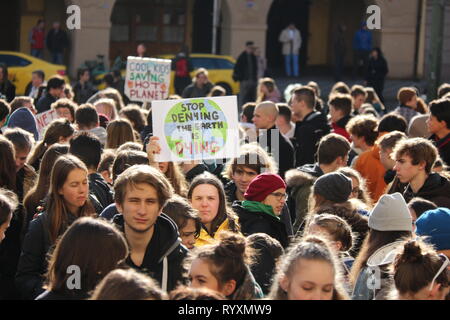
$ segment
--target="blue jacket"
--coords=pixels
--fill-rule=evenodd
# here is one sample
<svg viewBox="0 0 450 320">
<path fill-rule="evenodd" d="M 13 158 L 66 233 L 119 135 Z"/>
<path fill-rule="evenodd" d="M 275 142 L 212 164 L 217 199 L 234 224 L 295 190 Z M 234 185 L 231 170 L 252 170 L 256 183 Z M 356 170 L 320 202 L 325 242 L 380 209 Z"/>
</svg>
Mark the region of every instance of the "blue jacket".
<svg viewBox="0 0 450 320">
<path fill-rule="evenodd" d="M 368 51 L 372 50 L 372 35 L 370 31 L 369 30 L 359 29 L 361 30 L 357 31 L 353 39 L 353 49 L 358 50 L 363 50 Z"/>
</svg>

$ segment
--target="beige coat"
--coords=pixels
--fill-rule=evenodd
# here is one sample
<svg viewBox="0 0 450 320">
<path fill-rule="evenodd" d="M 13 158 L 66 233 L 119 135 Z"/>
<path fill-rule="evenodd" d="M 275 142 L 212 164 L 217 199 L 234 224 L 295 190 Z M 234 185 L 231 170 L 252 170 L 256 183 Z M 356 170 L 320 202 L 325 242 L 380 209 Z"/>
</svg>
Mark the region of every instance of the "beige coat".
<svg viewBox="0 0 450 320">
<path fill-rule="evenodd" d="M 279 37 L 279 41 L 283 43 L 282 53 L 283 55 L 287 55 L 291 53 L 290 50 L 289 28 L 285 28 L 281 33 Z M 302 40 L 301 35 L 299 30 L 295 28 L 296 29 L 293 29 L 294 33 L 293 44 L 293 54 L 298 54 L 302 43 Z"/>
</svg>

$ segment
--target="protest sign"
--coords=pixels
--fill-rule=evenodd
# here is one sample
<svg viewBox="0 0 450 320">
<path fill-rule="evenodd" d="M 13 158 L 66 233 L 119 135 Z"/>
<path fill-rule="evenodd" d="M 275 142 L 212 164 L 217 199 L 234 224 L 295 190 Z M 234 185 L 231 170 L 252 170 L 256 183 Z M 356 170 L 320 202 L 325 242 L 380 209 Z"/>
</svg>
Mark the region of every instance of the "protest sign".
<svg viewBox="0 0 450 320">
<path fill-rule="evenodd" d="M 165 99 L 168 97 L 170 84 L 171 60 L 167 60 L 150 58 L 142 58 L 129 56 L 127 59 L 127 67 L 125 83 L 125 93 L 131 101 L 149 102 L 149 101 Z"/>
<path fill-rule="evenodd" d="M 45 127 L 50 124 L 53 120 L 61 118 L 60 117 L 56 110 L 52 109 L 47 111 L 40 113 L 35 116 L 37 125 L 37 129 L 39 133 L 39 136 L 42 137 L 43 133 Z"/>
<path fill-rule="evenodd" d="M 178 100 L 152 101 L 153 134 L 160 138 L 161 153 L 154 160 L 159 161 L 183 161 L 217 159 L 236 157 L 239 151 L 239 139 L 237 105 L 236 96 L 228 96 L 224 97 L 197 98 Z"/>
</svg>

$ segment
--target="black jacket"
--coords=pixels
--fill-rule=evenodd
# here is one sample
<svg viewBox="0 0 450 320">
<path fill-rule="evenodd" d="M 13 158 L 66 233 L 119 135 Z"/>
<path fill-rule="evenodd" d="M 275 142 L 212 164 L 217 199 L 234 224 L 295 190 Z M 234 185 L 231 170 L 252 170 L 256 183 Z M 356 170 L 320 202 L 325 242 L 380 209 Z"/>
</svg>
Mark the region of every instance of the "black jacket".
<svg viewBox="0 0 450 320">
<path fill-rule="evenodd" d="M 242 206 L 242 202 L 238 201 L 235 201 L 232 206 L 232 208 L 236 213 L 239 217 L 239 221 L 241 226 L 241 232 L 246 236 L 257 233 L 264 233 L 278 240 L 283 247 L 286 248 L 289 242 L 288 237 L 284 223 L 272 216 L 266 213 L 262 212 L 253 212 L 246 209 Z"/>
<path fill-rule="evenodd" d="M 286 172 L 290 169 L 294 168 L 295 164 L 295 151 L 293 147 L 279 131 L 274 125 L 272 128 L 265 130 L 259 130 L 258 141 L 259 145 L 265 150 L 273 157 L 277 160 L 278 165 L 279 169 L 279 174 L 283 179 Z M 278 139 L 278 146 L 274 143 L 272 143 L 272 135 Z M 277 131 L 272 133 L 275 129 Z"/>
<path fill-rule="evenodd" d="M 47 265 L 46 256 L 53 244 L 51 242 L 49 231 L 49 222 L 47 213 L 46 211 L 30 222 L 29 229 L 25 237 L 22 250 L 19 261 L 16 279 L 16 285 L 17 289 L 21 294 L 23 299 L 34 299 L 44 291 L 43 286 L 44 276 L 47 270 Z M 68 228 L 76 219 L 74 215 L 68 214 L 69 218 Z"/>
<path fill-rule="evenodd" d="M 0 84 L 0 96 L 3 95 L 7 98 L 5 100 L 9 103 L 15 98 L 16 88 L 14 84 L 11 81 L 7 80 L 1 83 Z"/>
<path fill-rule="evenodd" d="M 416 197 L 420 197 L 433 202 L 439 207 L 443 207 L 450 208 L 450 182 L 446 177 L 442 176 L 437 173 L 433 173 L 428 176 L 423 185 L 416 194 L 414 193 L 409 184 L 403 194 L 406 202 L 409 202 L 412 198 Z"/>
<path fill-rule="evenodd" d="M 249 72 L 248 55 L 249 54 L 245 51 L 240 54 L 234 67 L 233 75 L 232 76 L 234 81 L 238 81 L 251 80 L 256 81 L 257 75 L 257 61 L 255 55 L 251 54 L 250 56 L 250 60 L 252 65 L 253 72 L 250 74 Z"/>
<path fill-rule="evenodd" d="M 367 70 L 366 81 L 371 82 L 383 81 L 386 76 L 387 75 L 389 70 L 388 69 L 387 63 L 384 57 L 380 57 L 377 59 L 370 58 L 368 64 Z"/>
<path fill-rule="evenodd" d="M 330 133 L 330 129 L 326 116 L 319 112 L 313 111 L 305 117 L 303 121 L 296 123 L 295 134 L 296 160 L 296 166 L 301 166 L 310 163 L 315 163 L 315 156 L 320 139 L 324 136 Z"/>
<path fill-rule="evenodd" d="M 82 84 L 78 81 L 73 87 L 74 97 L 74 101 L 78 104 L 80 105 L 86 102 L 90 97 L 94 95 L 97 91 L 91 83 L 89 82 Z"/>
<path fill-rule="evenodd" d="M 447 135 L 447 136 L 441 139 L 439 139 L 436 135 L 432 135 L 430 138 L 438 149 L 440 156 L 445 163 L 446 165 L 450 165 L 450 134 Z"/>
<path fill-rule="evenodd" d="M 110 188 L 106 182 L 100 174 L 96 173 L 91 173 L 93 174 L 89 174 L 89 187 L 90 193 L 94 195 L 102 207 L 102 211 L 109 205 L 114 202 L 113 194 Z"/>
<path fill-rule="evenodd" d="M 62 30 L 57 31 L 56 33 L 54 29 L 51 29 L 48 33 L 46 39 L 46 45 L 50 52 L 57 52 L 62 53 L 64 49 L 68 47 L 69 43 L 69 41 L 66 32 Z"/>
<path fill-rule="evenodd" d="M 204 164 L 203 163 L 199 164 L 194 167 L 185 174 L 186 179 L 188 183 L 191 183 L 194 178 L 198 175 L 202 174 L 203 172 L 208 171 L 208 167 Z"/>
<path fill-rule="evenodd" d="M 126 261 L 129 266 L 139 271 L 144 272 L 160 283 L 162 289 L 165 285 L 167 291 L 171 291 L 179 284 L 185 282 L 184 276 L 183 261 L 189 251 L 182 245 L 180 240 L 177 225 L 167 216 L 163 213 L 158 217 L 154 227 L 154 232 L 152 238 L 147 246 L 146 252 L 141 266 L 136 266 L 129 256 Z M 124 220 L 123 215 L 119 214 L 114 217 L 113 222 L 120 230 L 124 231 Z M 167 262 L 167 271 L 164 271 L 164 266 Z M 163 282 L 164 276 L 167 276 L 165 283 Z"/>
<path fill-rule="evenodd" d="M 50 110 L 51 104 L 55 102 L 57 99 L 48 93 L 45 96 L 41 97 L 37 103 L 36 108 L 38 113 L 41 113 Z"/>
</svg>

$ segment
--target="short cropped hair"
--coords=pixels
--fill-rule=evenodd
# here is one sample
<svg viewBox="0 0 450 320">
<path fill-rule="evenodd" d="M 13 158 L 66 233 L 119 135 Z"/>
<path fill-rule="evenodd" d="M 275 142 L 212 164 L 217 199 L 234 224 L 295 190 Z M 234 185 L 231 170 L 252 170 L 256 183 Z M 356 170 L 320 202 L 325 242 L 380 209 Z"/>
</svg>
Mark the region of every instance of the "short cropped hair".
<svg viewBox="0 0 450 320">
<path fill-rule="evenodd" d="M 353 98 L 354 98 L 360 95 L 364 95 L 365 98 L 367 98 L 367 93 L 364 87 L 360 85 L 353 85 L 351 89 L 351 93 L 350 93 Z"/>
<path fill-rule="evenodd" d="M 417 96 L 417 92 L 415 88 L 407 87 L 402 87 L 398 92 L 397 97 L 398 101 L 402 104 L 406 104 L 408 102 L 415 96 Z"/>
<path fill-rule="evenodd" d="M 94 135 L 88 132 L 78 132 L 70 141 L 70 145 L 69 152 L 77 157 L 84 162 L 87 167 L 91 169 L 97 170 L 101 158 L 102 152 L 102 146 L 100 140 Z"/>
<path fill-rule="evenodd" d="M 438 152 L 435 146 L 428 140 L 421 138 L 411 138 L 399 142 L 395 147 L 393 151 L 394 157 L 395 159 L 399 159 L 401 156 L 406 155 L 410 157 L 412 165 L 417 165 L 424 161 L 426 163 L 425 170 L 427 174 L 431 173 L 432 168 L 438 156 Z"/>
<path fill-rule="evenodd" d="M 299 88 L 294 90 L 293 95 L 297 101 L 304 101 L 308 108 L 313 109 L 315 109 L 314 108 L 316 104 L 316 97 L 314 89 L 310 87 L 306 86 L 303 86 Z"/>
<path fill-rule="evenodd" d="M 346 94 L 336 93 L 331 96 L 329 101 L 328 104 L 333 106 L 336 110 L 341 110 L 345 116 L 350 114 L 352 109 L 352 96 L 348 94 Z"/>
<path fill-rule="evenodd" d="M 122 205 L 125 199 L 128 187 L 134 188 L 138 184 L 146 184 L 152 186 L 156 191 L 158 198 L 158 203 L 159 209 L 163 208 L 168 200 L 173 196 L 174 192 L 173 188 L 169 181 L 162 172 L 155 168 L 148 165 L 135 165 L 122 172 L 114 183 L 115 202 Z"/>
<path fill-rule="evenodd" d="M 385 132 L 400 131 L 404 133 L 406 133 L 407 129 L 407 123 L 404 117 L 396 113 L 392 112 L 383 116 L 380 121 L 378 127 L 378 133 Z"/>
<path fill-rule="evenodd" d="M 387 150 L 391 149 L 391 150 L 395 148 L 396 144 L 400 141 L 408 138 L 405 133 L 398 131 L 393 131 L 386 134 L 378 139 L 378 144 L 382 150 L 386 151 Z"/>
<path fill-rule="evenodd" d="M 442 99 L 432 101 L 430 104 L 430 111 L 432 115 L 436 117 L 438 121 L 445 121 L 447 129 L 450 129 L 450 99 L 446 99 L 442 98 Z"/>
<path fill-rule="evenodd" d="M 89 104 L 83 104 L 76 110 L 75 115 L 75 120 L 78 125 L 79 125 L 80 129 L 83 128 L 88 128 L 97 126 L 99 122 L 99 119 L 97 111 L 93 105 Z"/>
<path fill-rule="evenodd" d="M 65 81 L 64 78 L 58 75 L 54 75 L 48 80 L 47 84 L 47 88 L 48 90 L 53 89 L 58 89 L 65 85 Z"/>
<path fill-rule="evenodd" d="M 334 161 L 339 157 L 345 158 L 348 154 L 351 148 L 350 144 L 347 139 L 340 135 L 333 133 L 331 133 L 323 137 L 322 137 L 319 143 L 317 152 L 319 164 L 330 164 Z"/>
<path fill-rule="evenodd" d="M 277 103 L 278 111 L 279 111 L 278 115 L 283 117 L 288 123 L 291 121 L 292 113 L 292 111 L 287 104 L 281 103 Z"/>
</svg>

